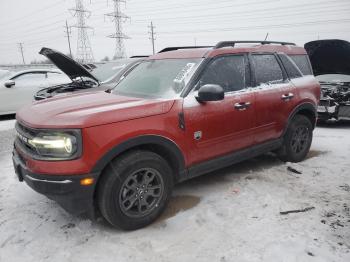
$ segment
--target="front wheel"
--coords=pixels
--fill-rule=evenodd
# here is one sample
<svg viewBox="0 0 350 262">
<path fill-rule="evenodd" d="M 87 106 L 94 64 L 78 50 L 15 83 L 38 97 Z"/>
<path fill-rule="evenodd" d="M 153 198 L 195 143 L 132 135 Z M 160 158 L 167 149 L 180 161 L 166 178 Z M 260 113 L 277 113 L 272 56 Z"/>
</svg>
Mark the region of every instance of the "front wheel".
<svg viewBox="0 0 350 262">
<path fill-rule="evenodd" d="M 147 151 L 133 151 L 114 159 L 103 172 L 101 180 L 98 187 L 98 203 L 100 211 L 106 220 L 114 226 L 118 227 L 125 230 L 134 230 L 145 226 L 153 222 L 163 211 L 170 197 L 173 184 L 172 181 L 172 171 L 167 162 L 160 155 Z"/>
<path fill-rule="evenodd" d="M 287 162 L 299 162 L 305 159 L 309 151 L 312 141 L 313 133 L 313 127 L 311 121 L 306 116 L 302 115 L 296 115 L 292 120 L 285 134 L 283 144 L 281 148 L 277 151 L 277 155 L 280 160 Z"/>
</svg>

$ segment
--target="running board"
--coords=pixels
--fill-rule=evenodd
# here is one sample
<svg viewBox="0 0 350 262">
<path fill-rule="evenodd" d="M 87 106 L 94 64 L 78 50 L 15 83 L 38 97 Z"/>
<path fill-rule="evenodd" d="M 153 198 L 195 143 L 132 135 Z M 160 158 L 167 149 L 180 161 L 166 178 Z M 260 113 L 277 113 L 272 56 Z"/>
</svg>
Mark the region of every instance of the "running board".
<svg viewBox="0 0 350 262">
<path fill-rule="evenodd" d="M 229 166 L 234 164 L 257 156 L 271 151 L 277 149 L 282 146 L 283 139 L 282 138 L 273 140 L 254 146 L 247 148 L 219 157 L 197 164 L 188 168 L 187 176 L 181 176 L 179 182 L 181 182 L 213 171 L 219 169 Z"/>
</svg>

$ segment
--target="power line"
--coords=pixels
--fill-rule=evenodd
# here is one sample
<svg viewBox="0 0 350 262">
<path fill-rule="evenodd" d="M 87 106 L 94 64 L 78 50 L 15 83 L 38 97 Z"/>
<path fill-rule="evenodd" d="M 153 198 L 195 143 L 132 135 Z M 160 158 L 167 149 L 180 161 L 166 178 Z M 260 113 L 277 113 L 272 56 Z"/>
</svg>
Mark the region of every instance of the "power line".
<svg viewBox="0 0 350 262">
<path fill-rule="evenodd" d="M 227 28 L 223 28 L 219 27 L 201 30 L 202 29 L 198 29 L 195 31 L 191 30 L 179 31 L 170 31 L 172 32 L 166 31 L 160 33 L 164 34 L 168 34 L 183 33 L 183 34 L 190 33 L 196 33 L 215 32 L 219 32 L 230 31 L 241 30 L 262 29 L 267 30 L 265 29 L 276 28 L 278 29 L 281 28 L 297 27 L 304 26 L 309 26 L 325 24 L 338 23 L 349 23 L 350 19 L 341 19 L 335 20 L 337 19 L 333 20 L 321 20 L 310 22 L 291 23 L 287 24 L 273 24 L 269 25 L 247 26 L 237 27 Z"/>
<path fill-rule="evenodd" d="M 18 46 L 19 50 L 21 53 L 23 64 L 25 64 L 24 56 L 23 49 L 23 43 L 18 43 Z"/>
<path fill-rule="evenodd" d="M 124 39 L 129 39 L 130 37 L 123 33 L 122 24 L 122 23 L 126 21 L 129 17 L 122 12 L 121 13 L 121 8 L 120 6 L 121 2 L 125 2 L 125 0 L 113 0 L 114 11 L 106 14 L 105 15 L 111 18 L 114 23 L 115 29 L 115 33 L 107 36 L 107 37 L 116 39 L 115 40 L 115 52 L 114 57 L 115 59 L 122 58 L 126 57 L 126 55 L 124 43 Z"/>
<path fill-rule="evenodd" d="M 344 2 L 340 5 L 330 4 L 335 2 L 340 3 L 337 1 L 330 1 L 325 1 L 317 3 L 317 7 L 315 7 L 315 3 L 307 3 L 294 5 L 284 6 L 279 6 L 267 8 L 267 7 L 256 9 L 250 9 L 248 13 L 242 13 L 242 11 L 237 9 L 235 5 L 230 6 L 226 6 L 225 9 L 229 9 L 230 7 L 235 8 L 235 11 L 224 12 L 219 14 L 217 13 L 210 13 L 205 15 L 205 18 L 211 17 L 216 18 L 224 16 L 232 17 L 233 18 L 237 16 L 237 15 L 243 17 L 250 16 L 254 16 L 258 19 L 257 15 L 264 14 L 269 14 L 277 12 L 281 12 L 290 11 L 295 13 L 304 10 L 308 7 L 312 7 L 314 12 L 320 8 L 325 9 L 323 8 L 328 8 L 338 6 L 336 7 L 343 8 L 345 4 L 345 6 L 349 6 L 349 2 Z M 193 14 L 185 16 L 178 16 L 174 17 L 174 16 L 169 17 L 168 12 L 174 12 L 173 10 L 165 9 L 159 12 L 142 13 L 148 15 L 146 16 L 153 15 L 158 15 L 156 14 L 167 16 L 165 17 L 161 17 L 157 18 L 157 21 L 171 21 L 176 20 L 174 21 L 179 21 L 186 18 L 203 18 L 203 14 L 197 14 L 193 15 Z M 206 8 L 203 9 L 191 10 L 186 9 L 178 13 L 180 14 L 184 14 L 187 12 L 196 12 L 205 11 L 208 9 Z M 144 19 L 136 20 L 139 22 L 147 22 L 147 17 Z M 223 7 L 217 7 L 215 8 L 211 8 L 210 11 L 220 9 Z M 133 14 L 133 15 L 138 17 L 142 15 Z"/>
<path fill-rule="evenodd" d="M 62 1 L 60 0 L 56 2 L 55 3 L 45 7 L 38 9 L 26 14 L 25 16 L 22 16 L 16 19 L 15 19 L 8 21 L 7 19 L 6 23 L 2 24 L 0 24 L 0 26 L 6 26 L 10 24 L 15 23 L 22 20 L 27 18 L 31 16 L 32 15 L 36 15 L 36 16 L 43 11 L 49 9 L 58 5 L 62 4 Z"/>
<path fill-rule="evenodd" d="M 149 37 L 150 41 L 151 39 L 152 45 L 153 54 L 155 54 L 155 39 L 156 41 L 154 29 L 155 28 L 152 21 L 151 22 L 150 26 L 148 26 L 150 29 L 149 33 L 150 35 L 150 39 Z"/>
<path fill-rule="evenodd" d="M 272 15 L 268 12 L 261 13 L 266 16 L 261 16 L 253 13 L 253 11 L 248 14 L 238 14 L 233 17 L 233 13 L 221 14 L 220 13 L 220 17 L 217 17 L 217 14 L 207 15 L 204 21 L 203 16 L 191 16 L 181 17 L 181 19 L 177 18 L 175 22 L 171 22 L 172 25 L 177 24 L 175 25 L 182 24 L 187 24 L 195 22 L 204 23 L 216 22 L 217 23 L 222 21 L 224 22 L 226 21 L 232 23 L 236 19 L 243 23 L 243 22 L 248 20 L 259 21 L 259 23 L 276 18 L 282 18 L 289 17 L 296 18 L 300 19 L 300 16 L 304 16 L 307 15 L 307 18 L 314 17 L 319 17 L 319 15 L 324 13 L 328 16 L 335 15 L 339 16 L 342 12 L 346 12 L 347 15 L 350 10 L 350 6 L 347 8 L 343 7 L 342 9 L 332 9 L 329 7 L 322 7 L 313 9 L 314 13 L 310 14 L 309 10 L 295 12 L 287 13 L 281 13 L 276 15 Z M 160 18 L 156 21 L 169 21 L 175 18 Z M 147 21 L 147 19 L 142 20 L 133 20 L 134 23 L 143 23 Z"/>
<path fill-rule="evenodd" d="M 76 24 L 71 27 L 76 27 L 78 31 L 77 46 L 77 53 L 76 57 L 79 62 L 86 63 L 93 62 L 94 58 L 90 42 L 87 31 L 88 29 L 92 29 L 92 27 L 86 25 L 85 18 L 89 17 L 91 13 L 86 9 L 85 8 L 83 4 L 83 0 L 76 0 L 76 7 L 71 9 L 70 10 L 70 11 L 74 11 L 73 17 L 74 15 L 77 19 L 77 24 Z"/>
</svg>

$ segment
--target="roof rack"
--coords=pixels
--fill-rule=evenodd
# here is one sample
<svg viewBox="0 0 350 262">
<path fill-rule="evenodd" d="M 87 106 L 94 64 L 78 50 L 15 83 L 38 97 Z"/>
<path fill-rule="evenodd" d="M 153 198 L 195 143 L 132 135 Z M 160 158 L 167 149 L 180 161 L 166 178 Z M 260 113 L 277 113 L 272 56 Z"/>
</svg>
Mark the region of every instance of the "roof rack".
<svg viewBox="0 0 350 262">
<path fill-rule="evenodd" d="M 273 44 L 290 45 L 295 45 L 297 44 L 288 42 L 270 41 L 253 41 L 247 40 L 249 41 L 224 41 L 220 42 L 215 45 L 214 49 L 217 49 L 225 47 L 233 47 L 236 45 L 234 44 L 245 43 L 259 43 L 263 45 L 268 44 Z"/>
<path fill-rule="evenodd" d="M 188 49 L 203 48 L 211 48 L 214 46 L 181 46 L 177 47 L 169 47 L 165 48 L 158 52 L 159 53 L 167 52 L 172 51 L 183 49 Z"/>
</svg>

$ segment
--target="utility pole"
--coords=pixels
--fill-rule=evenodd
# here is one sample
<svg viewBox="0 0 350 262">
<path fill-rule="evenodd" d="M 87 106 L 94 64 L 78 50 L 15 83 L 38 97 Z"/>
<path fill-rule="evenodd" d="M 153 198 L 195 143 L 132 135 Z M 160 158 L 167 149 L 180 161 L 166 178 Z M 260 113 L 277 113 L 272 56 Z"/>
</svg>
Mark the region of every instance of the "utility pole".
<svg viewBox="0 0 350 262">
<path fill-rule="evenodd" d="M 66 31 L 64 31 L 66 34 L 66 36 L 68 40 L 69 49 L 70 57 L 73 58 L 71 50 L 71 46 L 70 39 L 71 31 L 69 27 L 68 28 L 68 23 L 66 19 Z"/>
<path fill-rule="evenodd" d="M 126 58 L 126 55 L 124 43 L 124 39 L 129 39 L 131 38 L 124 34 L 122 29 L 122 25 L 129 17 L 123 13 L 122 14 L 120 5 L 123 1 L 124 4 L 126 0 L 113 0 L 114 11 L 110 13 L 104 14 L 107 16 L 111 18 L 112 22 L 114 22 L 115 30 L 114 34 L 108 35 L 107 37 L 116 39 L 115 40 L 115 50 L 114 59 Z"/>
<path fill-rule="evenodd" d="M 71 26 L 77 28 L 78 32 L 77 43 L 77 53 L 76 57 L 78 61 L 82 63 L 86 63 L 93 62 L 94 58 L 90 42 L 88 35 L 88 29 L 92 29 L 92 27 L 88 26 L 86 23 L 85 19 L 89 17 L 91 14 L 89 10 L 85 9 L 84 5 L 83 4 L 83 0 L 75 0 L 76 4 L 76 8 L 68 9 L 73 12 L 73 16 L 77 18 L 77 24 Z"/>
<path fill-rule="evenodd" d="M 148 26 L 150 29 L 149 33 L 150 35 L 150 39 L 149 37 L 150 41 L 151 39 L 152 45 L 153 54 L 155 54 L 155 43 L 154 43 L 156 39 L 155 37 L 155 33 L 154 31 L 155 25 L 154 27 L 152 20 L 150 26 Z"/>
<path fill-rule="evenodd" d="M 24 56 L 23 49 L 23 43 L 21 42 L 22 43 L 18 43 L 18 46 L 21 53 L 22 57 L 23 64 L 25 64 Z"/>
</svg>

